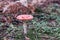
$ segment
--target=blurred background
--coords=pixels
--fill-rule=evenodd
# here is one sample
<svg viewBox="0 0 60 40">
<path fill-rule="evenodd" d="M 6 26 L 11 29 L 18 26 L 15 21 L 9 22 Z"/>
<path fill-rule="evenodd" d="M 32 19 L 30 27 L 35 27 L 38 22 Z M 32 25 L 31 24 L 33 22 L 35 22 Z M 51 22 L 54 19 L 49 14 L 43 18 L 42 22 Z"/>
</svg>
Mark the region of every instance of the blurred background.
<svg viewBox="0 0 60 40">
<path fill-rule="evenodd" d="M 23 21 L 16 19 L 17 16 L 20 15 L 26 14 L 31 15 L 34 17 L 32 20 L 26 22 L 27 26 L 27 38 L 28 36 L 27 40 L 60 40 L 60 0 L 0 0 L 0 40 L 24 40 L 23 29 Z"/>
</svg>

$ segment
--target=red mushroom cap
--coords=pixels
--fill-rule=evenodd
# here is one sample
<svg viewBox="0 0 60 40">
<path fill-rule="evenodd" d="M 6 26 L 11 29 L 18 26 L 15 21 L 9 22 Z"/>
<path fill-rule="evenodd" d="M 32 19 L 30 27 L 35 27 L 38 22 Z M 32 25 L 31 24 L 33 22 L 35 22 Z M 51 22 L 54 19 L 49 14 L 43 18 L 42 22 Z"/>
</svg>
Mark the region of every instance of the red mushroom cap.
<svg viewBox="0 0 60 40">
<path fill-rule="evenodd" d="M 33 16 L 31 15 L 21 15 L 17 16 L 17 19 L 20 20 L 32 20 L 33 18 Z"/>
</svg>

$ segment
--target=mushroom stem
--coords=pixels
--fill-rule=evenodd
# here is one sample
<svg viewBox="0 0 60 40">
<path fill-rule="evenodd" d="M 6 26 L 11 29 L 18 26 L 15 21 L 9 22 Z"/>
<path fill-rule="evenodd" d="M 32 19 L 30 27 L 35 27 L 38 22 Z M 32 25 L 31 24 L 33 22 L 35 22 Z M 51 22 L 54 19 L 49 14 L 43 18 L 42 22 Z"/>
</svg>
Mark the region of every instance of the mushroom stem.
<svg viewBox="0 0 60 40">
<path fill-rule="evenodd" d="M 23 24 L 24 36 L 24 40 L 29 40 L 31 39 L 26 36 L 27 34 L 27 25 L 25 21 Z"/>
<path fill-rule="evenodd" d="M 27 34 L 27 25 L 25 21 L 23 24 L 24 35 L 25 34 Z"/>
</svg>

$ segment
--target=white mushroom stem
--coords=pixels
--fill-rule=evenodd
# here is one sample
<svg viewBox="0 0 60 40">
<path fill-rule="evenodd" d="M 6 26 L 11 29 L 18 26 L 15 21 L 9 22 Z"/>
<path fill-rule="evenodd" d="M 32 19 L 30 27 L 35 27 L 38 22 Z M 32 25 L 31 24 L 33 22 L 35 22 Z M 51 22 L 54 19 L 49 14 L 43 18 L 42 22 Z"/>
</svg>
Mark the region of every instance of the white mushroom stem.
<svg viewBox="0 0 60 40">
<path fill-rule="evenodd" d="M 24 35 L 25 39 L 23 40 L 29 40 L 31 39 L 26 36 L 27 32 L 27 25 L 25 21 L 23 24 Z"/>
<path fill-rule="evenodd" d="M 27 25 L 24 21 L 23 26 L 24 34 L 27 34 Z"/>
</svg>

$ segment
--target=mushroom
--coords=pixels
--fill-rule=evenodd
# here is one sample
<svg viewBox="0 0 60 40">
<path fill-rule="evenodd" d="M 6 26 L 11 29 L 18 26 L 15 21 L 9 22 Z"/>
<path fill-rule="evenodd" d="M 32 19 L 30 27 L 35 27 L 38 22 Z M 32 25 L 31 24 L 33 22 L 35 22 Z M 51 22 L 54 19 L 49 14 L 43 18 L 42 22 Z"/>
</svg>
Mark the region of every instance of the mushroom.
<svg viewBox="0 0 60 40">
<path fill-rule="evenodd" d="M 18 20 L 22 20 L 23 22 L 23 26 L 24 34 L 25 40 L 27 40 L 28 37 L 26 36 L 27 34 L 27 26 L 26 21 L 31 20 L 34 18 L 32 17 L 34 16 L 30 15 L 22 14 L 24 15 L 19 15 L 16 17 Z"/>
</svg>

